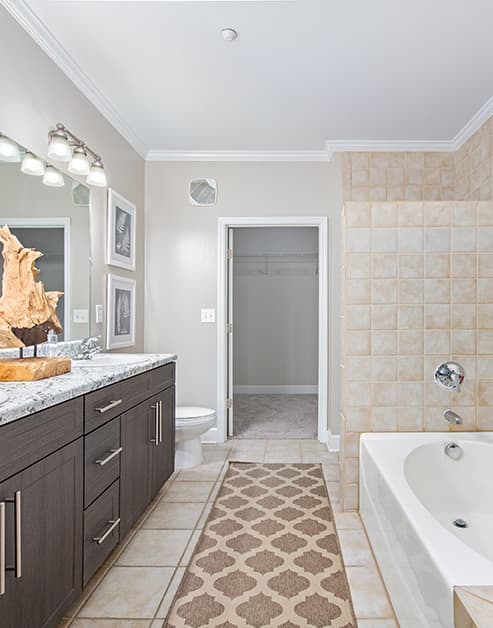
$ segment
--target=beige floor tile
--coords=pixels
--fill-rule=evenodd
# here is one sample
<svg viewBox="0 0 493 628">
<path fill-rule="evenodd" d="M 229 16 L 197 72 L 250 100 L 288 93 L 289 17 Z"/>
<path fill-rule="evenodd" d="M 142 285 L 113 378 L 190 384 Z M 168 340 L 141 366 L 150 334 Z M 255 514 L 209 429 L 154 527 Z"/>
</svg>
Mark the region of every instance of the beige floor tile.
<svg viewBox="0 0 493 628">
<path fill-rule="evenodd" d="M 174 568 L 166 567 L 153 568 L 149 567 L 114 567 L 109 572 L 80 611 L 78 617 L 87 618 L 117 618 L 126 619 L 153 618 L 156 611 L 174 572 Z"/>
<path fill-rule="evenodd" d="M 357 622 L 358 628 L 398 628 L 397 623 L 392 619 L 358 619 Z"/>
<path fill-rule="evenodd" d="M 180 562 L 180 566 L 187 566 L 191 559 L 196 545 L 201 535 L 201 530 L 196 530 L 192 535 L 188 545 L 184 554 Z"/>
<path fill-rule="evenodd" d="M 357 513 L 349 512 L 344 512 L 336 515 L 335 518 L 336 527 L 338 530 L 349 529 L 358 530 L 362 530 L 363 526 L 360 517 Z"/>
<path fill-rule="evenodd" d="M 165 619 L 175 595 L 181 582 L 186 570 L 186 567 L 179 567 L 176 571 L 165 595 L 156 614 L 156 618 Z"/>
<path fill-rule="evenodd" d="M 380 575 L 376 567 L 348 567 L 346 569 L 355 611 L 356 617 L 372 619 L 381 618 L 392 618 L 393 614 L 387 596 L 386 591 L 380 577 Z"/>
<path fill-rule="evenodd" d="M 332 503 L 339 503 L 341 500 L 341 496 L 340 483 L 338 482 L 326 482 L 327 488 L 331 502 Z"/>
<path fill-rule="evenodd" d="M 151 624 L 150 628 L 164 628 L 164 621 L 161 619 L 155 619 Z"/>
<path fill-rule="evenodd" d="M 301 463 L 302 459 L 300 454 L 285 452 L 281 452 L 277 453 L 266 453 L 264 460 L 265 463 Z"/>
<path fill-rule="evenodd" d="M 204 502 L 208 501 L 210 493 L 214 486 L 214 482 L 201 481 L 195 482 L 183 482 L 176 480 L 162 498 L 162 501 L 175 502 Z"/>
<path fill-rule="evenodd" d="M 204 527 L 210 512 L 214 503 L 214 502 L 211 501 L 206 504 L 197 524 L 197 529 L 201 529 Z"/>
<path fill-rule="evenodd" d="M 118 559 L 117 565 L 122 566 L 177 566 L 187 546 L 192 534 L 192 530 L 164 530 L 140 529 L 126 549 Z"/>
<path fill-rule="evenodd" d="M 373 557 L 366 535 L 362 530 L 346 529 L 340 529 L 338 532 L 344 562 L 346 566 L 375 566 Z"/>
<path fill-rule="evenodd" d="M 239 451 L 233 450 L 230 456 L 229 460 L 239 462 L 255 462 L 260 463 L 264 462 L 264 458 L 265 454 L 263 450 L 260 450 L 256 452 L 250 451 L 245 451 L 241 450 Z"/>
<path fill-rule="evenodd" d="M 330 464 L 326 463 L 322 463 L 322 469 L 324 477 L 327 483 L 328 482 L 340 481 L 340 469 L 339 465 Z"/>
<path fill-rule="evenodd" d="M 120 619 L 75 619 L 69 628 L 150 628 L 151 624 L 150 620 L 145 620 L 133 619 L 128 620 Z"/>
<path fill-rule="evenodd" d="M 179 481 L 216 481 L 225 462 L 219 461 L 217 462 L 210 462 L 186 469 L 180 470 L 177 479 Z"/>
<path fill-rule="evenodd" d="M 142 526 L 145 529 L 170 529 L 174 530 L 183 529 L 193 529 L 197 523 L 204 507 L 204 502 L 198 502 L 187 503 L 183 502 L 173 502 L 161 501 L 151 513 Z"/>
</svg>

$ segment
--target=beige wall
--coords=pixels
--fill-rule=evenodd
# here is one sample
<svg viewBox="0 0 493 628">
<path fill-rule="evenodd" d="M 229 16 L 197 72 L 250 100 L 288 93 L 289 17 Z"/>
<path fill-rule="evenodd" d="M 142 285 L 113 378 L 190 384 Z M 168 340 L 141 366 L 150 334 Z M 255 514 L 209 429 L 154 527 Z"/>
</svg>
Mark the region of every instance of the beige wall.
<svg viewBox="0 0 493 628">
<path fill-rule="evenodd" d="M 0 104 L 1 130 L 42 157 L 46 155 L 48 131 L 58 122 L 62 122 L 102 155 L 110 185 L 138 206 L 137 236 L 137 273 L 113 269 L 116 273 L 133 277 L 137 280 L 137 349 L 143 349 L 144 330 L 144 161 L 130 146 L 13 19 L 4 8 L 0 6 L 0 40 L 7 53 L 0 58 L 1 93 Z M 93 264 L 91 276 L 91 296 L 92 310 L 96 303 L 105 303 L 105 273 L 109 270 L 105 263 L 106 219 L 106 190 L 93 189 L 91 196 L 91 241 Z M 93 331 L 103 333 L 103 327 L 93 325 Z"/>
<path fill-rule="evenodd" d="M 467 141 L 463 144 L 455 154 L 456 188 L 457 199 L 474 200 L 493 200 L 493 161 L 492 157 L 493 145 L 493 116 Z"/>
<path fill-rule="evenodd" d="M 344 153 L 343 158 L 343 200 L 356 202 L 373 201 L 378 202 L 389 201 L 493 200 L 493 116 L 466 142 L 455 152 L 362 152 Z"/>
<path fill-rule="evenodd" d="M 331 216 L 334 246 L 331 252 L 333 265 L 339 267 L 340 251 L 341 175 L 338 159 L 333 163 L 146 163 L 147 294 L 146 309 L 146 351 L 176 351 L 179 356 L 177 386 L 178 402 L 216 407 L 216 325 L 200 323 L 200 307 L 217 307 L 217 236 L 219 216 Z M 191 206 L 188 200 L 188 186 L 191 178 L 214 177 L 218 184 L 218 203 L 212 207 Z M 330 304 L 330 315 L 334 324 L 339 325 L 339 298 Z M 337 345 L 330 348 L 335 365 L 339 365 L 339 349 Z M 335 296 L 340 292 L 339 277 L 335 276 L 333 288 Z M 331 417 L 334 431 L 338 431 L 338 417 Z M 335 386 L 334 398 L 338 399 L 338 386 Z"/>
<path fill-rule="evenodd" d="M 343 391 L 343 492 L 345 509 L 355 509 L 358 504 L 358 453 L 359 435 L 364 432 L 395 431 L 446 431 L 450 428 L 442 419 L 442 411 L 449 406 L 463 417 L 462 430 L 493 430 L 493 202 L 365 203 L 350 203 L 345 206 L 344 308 Z M 451 393 L 441 390 L 433 381 L 434 368 L 442 361 L 453 357 L 465 367 L 466 378 L 460 392 Z"/>
</svg>

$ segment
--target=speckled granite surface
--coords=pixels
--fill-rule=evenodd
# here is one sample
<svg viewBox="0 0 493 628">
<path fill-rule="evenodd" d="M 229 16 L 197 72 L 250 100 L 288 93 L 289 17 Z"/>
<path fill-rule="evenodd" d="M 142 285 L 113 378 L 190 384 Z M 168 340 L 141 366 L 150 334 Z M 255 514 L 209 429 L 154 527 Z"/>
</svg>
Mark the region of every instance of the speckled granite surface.
<svg viewBox="0 0 493 628">
<path fill-rule="evenodd" d="M 143 360 L 137 363 L 113 365 L 99 368 L 73 368 L 71 373 L 33 382 L 0 382 L 0 397 L 4 392 L 8 397 L 7 401 L 0 404 L 0 426 L 10 422 L 116 382 L 144 372 L 176 360 L 177 356 L 173 354 L 142 354 Z"/>
<path fill-rule="evenodd" d="M 491 628 L 493 625 L 493 586 L 458 586 L 454 588 L 454 620 L 455 628 Z"/>
</svg>

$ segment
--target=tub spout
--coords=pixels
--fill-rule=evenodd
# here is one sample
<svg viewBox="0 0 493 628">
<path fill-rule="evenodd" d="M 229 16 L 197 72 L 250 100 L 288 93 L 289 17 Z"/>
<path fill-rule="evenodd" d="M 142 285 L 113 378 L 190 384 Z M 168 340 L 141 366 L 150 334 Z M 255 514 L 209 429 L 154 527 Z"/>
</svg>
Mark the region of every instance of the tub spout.
<svg viewBox="0 0 493 628">
<path fill-rule="evenodd" d="M 442 415 L 445 421 L 449 423 L 458 425 L 463 423 L 463 421 L 461 417 L 456 413 L 450 409 L 445 409 Z"/>
</svg>

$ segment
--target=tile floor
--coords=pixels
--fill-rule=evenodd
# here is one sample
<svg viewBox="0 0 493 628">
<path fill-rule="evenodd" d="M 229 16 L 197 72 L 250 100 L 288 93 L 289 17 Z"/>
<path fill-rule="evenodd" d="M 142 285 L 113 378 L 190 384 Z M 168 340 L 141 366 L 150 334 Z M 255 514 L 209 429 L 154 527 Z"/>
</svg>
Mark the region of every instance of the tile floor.
<svg viewBox="0 0 493 628">
<path fill-rule="evenodd" d="M 175 473 L 132 531 L 124 544 L 117 548 L 86 588 L 82 597 L 61 626 L 75 628 L 163 628 L 165 617 L 190 559 L 226 470 L 226 460 L 262 462 L 318 462 L 322 463 L 332 503 L 359 628 L 397 628 L 396 621 L 359 516 L 355 513 L 342 513 L 340 504 L 338 455 L 328 452 L 324 446 L 313 440 L 232 440 L 225 444 L 204 446 L 204 464 L 199 467 Z"/>
<path fill-rule="evenodd" d="M 309 394 L 287 395 L 269 395 L 265 394 L 253 395 L 242 395 L 234 394 L 234 434 L 236 439 L 313 439 L 317 437 L 318 409 L 318 396 Z"/>
</svg>

